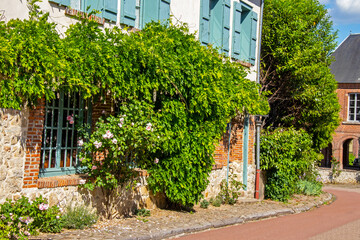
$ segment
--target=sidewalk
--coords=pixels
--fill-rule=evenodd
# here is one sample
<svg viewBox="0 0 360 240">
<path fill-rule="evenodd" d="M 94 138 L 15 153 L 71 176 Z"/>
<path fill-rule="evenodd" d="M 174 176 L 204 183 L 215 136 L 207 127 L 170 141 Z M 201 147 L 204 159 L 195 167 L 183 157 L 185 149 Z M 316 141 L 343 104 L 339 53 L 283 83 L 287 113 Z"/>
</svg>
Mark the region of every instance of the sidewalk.
<svg viewBox="0 0 360 240">
<path fill-rule="evenodd" d="M 332 201 L 333 197 L 330 193 L 325 193 L 318 197 L 297 196 L 288 203 L 282 203 L 266 200 L 262 201 L 252 200 L 240 200 L 236 205 L 223 205 L 220 207 L 215 207 L 211 206 L 207 209 L 203 209 L 197 206 L 194 208 L 195 212 L 189 212 L 157 209 L 151 211 L 151 216 L 146 218 L 134 217 L 101 222 L 89 229 L 81 230 L 65 230 L 58 234 L 43 234 L 30 239 L 42 239 L 40 240 L 50 239 L 54 240 L 67 239 L 105 240 L 116 239 L 137 239 L 141 240 L 150 239 L 162 239 L 193 232 L 201 231 L 213 228 L 217 228 L 262 219 L 306 211 Z"/>
</svg>

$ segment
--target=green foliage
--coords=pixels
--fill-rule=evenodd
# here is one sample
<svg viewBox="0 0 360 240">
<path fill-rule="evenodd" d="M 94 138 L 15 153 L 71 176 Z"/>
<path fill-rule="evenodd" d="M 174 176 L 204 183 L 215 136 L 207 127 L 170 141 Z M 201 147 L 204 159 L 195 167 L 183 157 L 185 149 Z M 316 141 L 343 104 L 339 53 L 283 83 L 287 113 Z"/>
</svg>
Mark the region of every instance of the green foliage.
<svg viewBox="0 0 360 240">
<path fill-rule="evenodd" d="M 210 202 L 205 199 L 200 202 L 200 207 L 206 209 L 207 209 L 210 203 L 208 203 Z"/>
<path fill-rule="evenodd" d="M 62 220 L 58 206 L 49 207 L 46 199 L 44 199 L 40 196 L 33 201 L 29 201 L 29 199 L 25 197 L 20 198 L 16 201 L 11 201 L 9 198 L 4 204 L 0 205 L 0 230 L 2 227 L 4 236 L 10 238 L 14 238 L 27 239 L 28 236 L 38 234 L 38 231 L 56 233 L 61 231 L 63 225 Z"/>
<path fill-rule="evenodd" d="M 297 182 L 297 192 L 303 194 L 307 195 L 316 196 L 320 195 L 322 192 L 322 183 L 318 181 L 315 181 L 301 180 Z"/>
<path fill-rule="evenodd" d="M 150 210 L 143 208 L 141 209 L 136 209 L 135 214 L 140 217 L 146 217 L 151 215 Z"/>
<path fill-rule="evenodd" d="M 224 204 L 228 204 L 232 205 L 236 203 L 237 199 L 239 198 L 241 194 L 240 191 L 241 189 L 245 189 L 246 186 L 239 181 L 236 180 L 237 175 L 231 175 L 229 178 L 229 183 L 227 184 L 225 179 L 224 178 L 220 184 L 220 191 L 218 195 L 219 198 L 222 199 L 222 203 Z"/>
<path fill-rule="evenodd" d="M 269 93 L 270 114 L 266 121 L 267 126 L 280 127 L 292 127 L 305 129 L 312 137 L 314 147 L 318 149 L 325 147 L 331 142 L 331 135 L 340 122 L 339 115 L 340 106 L 335 92 L 337 84 L 329 69 L 332 59 L 330 55 L 336 46 L 336 33 L 333 32 L 332 23 L 325 7 L 316 0 L 270 0 L 265 4 L 263 24 L 262 55 L 262 90 Z"/>
<path fill-rule="evenodd" d="M 26 20 L 12 19 L 7 23 L 0 21 L 0 106 L 4 108 L 10 108 L 19 109 L 27 103 L 31 104 L 35 104 L 38 99 L 44 97 L 47 99 L 54 99 L 56 90 L 61 83 L 61 78 L 63 74 L 64 65 L 59 50 L 61 46 L 60 38 L 55 29 L 55 24 L 47 21 L 48 15 L 40 11 L 37 6 L 33 4 L 30 14 L 30 20 Z M 33 3 L 37 1 L 30 1 Z"/>
<path fill-rule="evenodd" d="M 353 153 L 349 153 L 349 165 L 352 166 L 353 166 L 353 163 L 356 157 L 355 156 Z"/>
<path fill-rule="evenodd" d="M 90 208 L 83 205 L 78 205 L 80 206 L 73 206 L 75 207 L 68 206 L 65 213 L 63 217 L 64 228 L 73 229 L 83 229 L 91 226 L 96 223 L 98 219 L 98 215 Z"/>
<path fill-rule="evenodd" d="M 141 121 L 149 120 L 154 126 L 155 132 L 140 131 L 145 125 L 137 125 L 133 128 L 119 128 L 118 124 L 121 117 L 111 117 L 101 120 L 96 130 L 85 144 L 83 162 L 91 179 L 84 186 L 90 188 L 101 187 L 106 191 L 111 191 L 134 176 L 131 166 L 145 167 L 150 174 L 148 181 L 150 189 L 155 193 L 163 192 L 171 202 L 188 207 L 199 201 L 208 183 L 208 177 L 214 162 L 213 155 L 215 145 L 224 133 L 226 124 L 233 117 L 246 112 L 252 114 L 265 114 L 268 110 L 268 104 L 259 93 L 259 85 L 246 79 L 247 72 L 240 64 L 218 54 L 217 50 L 202 45 L 183 23 L 175 25 L 170 22 L 167 26 L 152 22 L 141 31 L 129 33 L 123 29 L 116 28 L 101 30 L 96 22 L 84 19 L 73 25 L 67 30 L 64 38 L 60 38 L 54 29 L 54 25 L 46 22 L 47 15 L 40 16 L 34 10 L 33 19 L 26 21 L 16 20 L 17 28 L 13 28 L 3 22 L 0 26 L 0 70 L 1 74 L 0 91 L 0 107 L 10 107 L 19 109 L 25 103 L 34 104 L 39 97 L 53 98 L 56 91 L 81 92 L 84 98 L 103 99 L 108 96 L 117 104 L 130 108 L 130 110 L 121 109 L 121 114 L 129 116 L 129 120 L 137 124 L 136 107 L 140 108 Z M 24 54 L 27 68 L 16 76 L 21 55 Z M 102 135 L 109 130 L 119 142 L 113 145 L 112 139 L 103 139 Z M 98 153 L 106 157 L 104 161 L 95 161 Z M 102 141 L 102 146 L 98 148 L 93 144 Z M 28 81 L 33 79 L 37 82 L 29 86 Z M 35 51 L 34 55 L 25 53 Z M 30 48 L 37 45 L 36 49 Z M 154 164 L 156 158 L 158 163 Z"/>
<path fill-rule="evenodd" d="M 223 201 L 220 196 L 216 196 L 218 197 L 212 198 L 210 199 L 209 203 L 214 206 L 216 207 L 220 207 L 223 202 Z"/>
<path fill-rule="evenodd" d="M 312 147 L 312 141 L 310 136 L 303 130 L 295 130 L 291 128 L 286 130 L 278 129 L 272 132 L 268 131 L 263 132 L 260 150 L 261 168 L 266 171 L 267 182 L 265 188 L 265 196 L 270 199 L 282 201 L 287 201 L 296 190 L 296 185 L 299 180 L 299 176 L 306 174 L 310 176 L 314 176 L 314 169 L 315 163 L 321 159 L 321 154 L 318 154 Z"/>
</svg>

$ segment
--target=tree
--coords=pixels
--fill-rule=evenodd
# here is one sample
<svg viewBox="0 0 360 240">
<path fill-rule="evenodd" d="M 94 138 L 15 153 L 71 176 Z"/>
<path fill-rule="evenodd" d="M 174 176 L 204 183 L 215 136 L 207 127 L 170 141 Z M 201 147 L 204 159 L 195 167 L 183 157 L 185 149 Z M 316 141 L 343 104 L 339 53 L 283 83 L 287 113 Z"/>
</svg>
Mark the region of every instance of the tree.
<svg viewBox="0 0 360 240">
<path fill-rule="evenodd" d="M 288 127 L 293 126 L 298 129 L 304 129 L 312 136 L 315 148 L 322 148 L 331 142 L 331 135 L 340 122 L 338 113 L 340 109 L 336 93 L 337 84 L 329 68 L 332 61 L 331 53 L 336 47 L 335 41 L 337 33 L 333 31 L 332 23 L 325 7 L 316 0 L 268 0 L 265 5 L 263 23 L 263 36 L 261 57 L 262 57 L 261 75 L 262 91 L 268 91 L 268 100 L 270 107 L 269 117 L 266 121 L 266 126 L 279 127 Z"/>
</svg>

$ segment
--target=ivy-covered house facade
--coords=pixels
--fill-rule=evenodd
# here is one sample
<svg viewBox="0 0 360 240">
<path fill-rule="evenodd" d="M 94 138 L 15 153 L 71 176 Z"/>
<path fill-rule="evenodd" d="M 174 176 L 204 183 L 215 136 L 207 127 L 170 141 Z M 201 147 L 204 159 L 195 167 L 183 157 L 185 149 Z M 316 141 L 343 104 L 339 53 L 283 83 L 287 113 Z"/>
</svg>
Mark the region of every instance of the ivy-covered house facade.
<svg viewBox="0 0 360 240">
<path fill-rule="evenodd" d="M 81 175 L 77 174 L 79 166 L 79 151 L 77 130 L 73 121 L 73 115 L 78 116 L 77 121 L 94 125 L 99 117 L 116 112 L 116 106 L 110 101 L 96 101 L 91 103 L 82 99 L 81 94 L 70 94 L 58 93 L 57 98 L 49 103 L 41 99 L 35 108 L 26 108 L 20 111 L 11 109 L 0 109 L 0 200 L 3 201 L 7 198 L 17 198 L 22 195 L 33 197 L 41 194 L 49 198 L 50 204 L 65 203 L 72 201 L 84 201 L 95 196 L 85 195 L 78 187 L 84 180 Z M 237 0 L 51 0 L 39 2 L 40 9 L 49 13 L 49 20 L 55 22 L 58 32 L 63 33 L 69 26 L 77 21 L 75 16 L 82 15 L 91 10 L 96 10 L 96 15 L 91 17 L 99 23 L 99 28 L 105 28 L 117 26 L 131 30 L 141 30 L 149 21 L 165 21 L 170 18 L 174 22 L 179 21 L 187 23 L 192 33 L 196 33 L 200 42 L 204 45 L 211 45 L 217 47 L 220 52 L 239 62 L 249 70 L 248 78 L 256 82 L 258 63 L 257 59 L 259 48 L 260 10 L 260 1 L 252 0 L 241 1 Z M 228 159 L 232 172 L 237 173 L 241 181 L 247 185 L 245 197 L 253 197 L 255 190 L 255 153 L 254 149 L 255 135 L 255 128 L 252 116 L 245 116 L 244 124 L 231 127 L 231 141 L 227 141 L 227 133 L 217 147 L 214 155 L 216 163 L 210 176 L 210 183 L 205 193 L 205 197 L 215 196 L 221 181 L 226 176 Z M 29 12 L 26 1 L 5 0 L 0 2 L 0 9 L 3 21 L 8 21 L 15 18 L 25 19 L 29 17 Z M 146 180 L 139 189 L 141 200 L 149 209 L 158 203 L 146 189 Z M 145 176 L 147 172 L 141 172 Z"/>
</svg>

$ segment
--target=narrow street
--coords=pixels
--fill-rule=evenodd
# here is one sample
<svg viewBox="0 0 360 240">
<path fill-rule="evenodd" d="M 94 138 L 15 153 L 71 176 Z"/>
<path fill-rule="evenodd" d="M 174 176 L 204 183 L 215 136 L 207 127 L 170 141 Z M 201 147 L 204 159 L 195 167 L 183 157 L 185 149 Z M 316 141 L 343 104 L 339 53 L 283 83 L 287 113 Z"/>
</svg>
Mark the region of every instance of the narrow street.
<svg viewBox="0 0 360 240">
<path fill-rule="evenodd" d="M 339 239 L 346 240 L 360 239 L 360 188 L 352 188 L 337 186 L 336 187 L 331 186 L 323 189 L 335 195 L 337 199 L 331 204 L 303 213 L 270 219 L 222 228 L 185 236 L 178 238 L 183 240 L 220 239 L 226 240 L 233 239 L 245 239 L 249 240 L 262 239 L 300 239 L 323 240 Z"/>
</svg>

